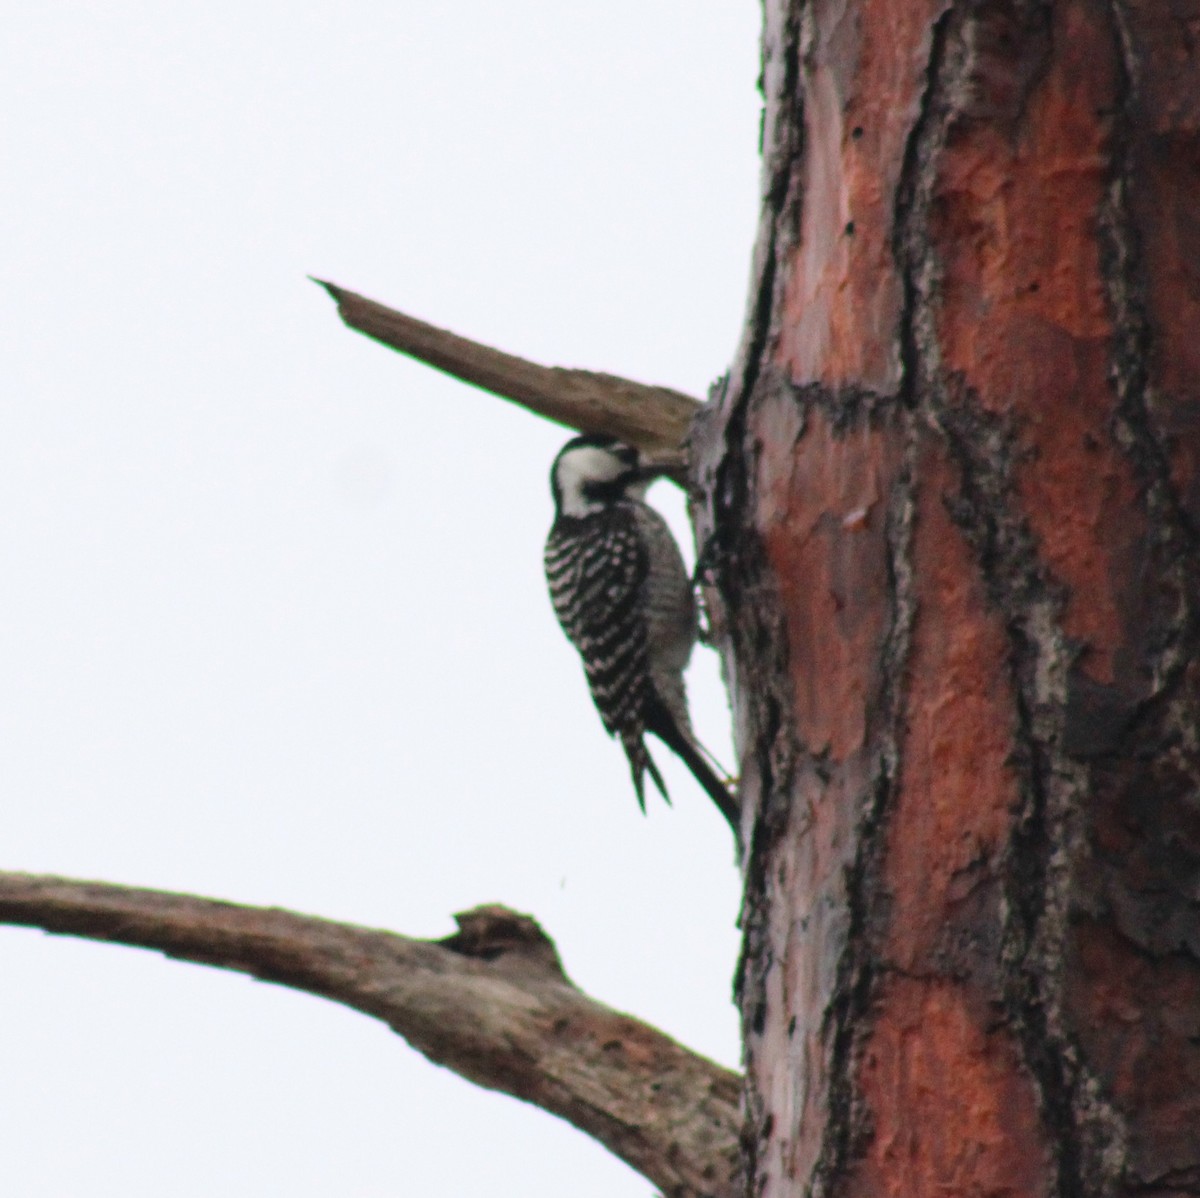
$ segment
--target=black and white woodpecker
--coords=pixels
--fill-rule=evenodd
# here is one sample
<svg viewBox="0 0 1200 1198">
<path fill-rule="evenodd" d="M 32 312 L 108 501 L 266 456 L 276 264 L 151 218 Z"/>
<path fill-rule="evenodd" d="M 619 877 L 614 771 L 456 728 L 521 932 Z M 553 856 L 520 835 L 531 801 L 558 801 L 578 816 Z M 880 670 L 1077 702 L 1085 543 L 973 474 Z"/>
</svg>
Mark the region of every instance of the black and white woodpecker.
<svg viewBox="0 0 1200 1198">
<path fill-rule="evenodd" d="M 607 732 L 619 738 L 628 758 L 640 807 L 645 811 L 644 776 L 647 771 L 665 800 L 670 801 L 661 776 L 644 742 L 645 733 L 652 733 L 680 757 L 737 833 L 738 806 L 694 737 L 688 712 L 683 674 L 699 632 L 691 583 L 678 546 L 661 515 L 645 502 L 646 488 L 663 472 L 632 447 L 608 436 L 586 435 L 571 439 L 556 456 L 550 475 L 556 514 L 545 548 L 544 562 L 551 600 L 561 626 L 581 656 L 592 696 Z"/>
</svg>

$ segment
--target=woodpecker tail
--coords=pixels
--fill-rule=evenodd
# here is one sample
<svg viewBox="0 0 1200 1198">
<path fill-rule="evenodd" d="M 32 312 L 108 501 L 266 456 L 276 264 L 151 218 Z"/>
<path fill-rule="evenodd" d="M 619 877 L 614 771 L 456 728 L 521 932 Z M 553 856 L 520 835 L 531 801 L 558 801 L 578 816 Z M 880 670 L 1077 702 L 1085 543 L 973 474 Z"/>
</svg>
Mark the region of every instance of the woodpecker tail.
<svg viewBox="0 0 1200 1198">
<path fill-rule="evenodd" d="M 640 809 L 645 815 L 644 775 L 648 772 L 658 790 L 667 804 L 671 806 L 671 801 L 660 773 L 649 753 L 640 734 L 635 737 L 622 737 L 622 743 L 629 760 L 631 772 Z"/>
<path fill-rule="evenodd" d="M 655 699 L 647 713 L 646 728 L 666 744 L 687 766 L 696 780 L 712 799 L 737 836 L 739 832 L 740 812 L 737 801 L 709 763 L 706 752 L 681 728 L 662 702 Z M 662 786 L 651 760 L 650 768 L 661 790 Z"/>
</svg>

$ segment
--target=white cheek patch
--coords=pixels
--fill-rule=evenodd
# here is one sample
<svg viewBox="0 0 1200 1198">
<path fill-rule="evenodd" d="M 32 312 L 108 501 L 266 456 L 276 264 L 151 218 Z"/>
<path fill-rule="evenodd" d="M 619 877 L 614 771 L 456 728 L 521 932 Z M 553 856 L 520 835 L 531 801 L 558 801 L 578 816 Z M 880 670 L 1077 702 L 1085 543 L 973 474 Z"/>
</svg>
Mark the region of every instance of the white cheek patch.
<svg viewBox="0 0 1200 1198">
<path fill-rule="evenodd" d="M 626 465 L 612 454 L 601 448 L 589 446 L 573 450 L 561 457 L 556 468 L 557 481 L 561 497 L 561 510 L 565 515 L 579 517 L 595 510 L 600 505 L 584 496 L 584 488 L 587 484 L 610 482 L 620 477 L 627 469 Z"/>
<path fill-rule="evenodd" d="M 568 452 L 559 462 L 559 481 L 564 487 L 573 486 L 577 488 L 588 482 L 601 482 L 613 480 L 625 471 L 625 465 L 607 451 L 596 447 L 585 447 Z"/>
</svg>

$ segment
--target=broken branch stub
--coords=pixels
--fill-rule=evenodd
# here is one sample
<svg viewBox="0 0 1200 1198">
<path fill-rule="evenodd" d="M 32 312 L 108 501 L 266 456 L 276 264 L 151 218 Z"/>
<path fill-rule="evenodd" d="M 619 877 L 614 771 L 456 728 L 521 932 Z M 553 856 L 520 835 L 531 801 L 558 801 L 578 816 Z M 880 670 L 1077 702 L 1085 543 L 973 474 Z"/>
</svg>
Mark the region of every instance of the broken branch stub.
<svg viewBox="0 0 1200 1198">
<path fill-rule="evenodd" d="M 314 279 L 336 301 L 340 317 L 349 327 L 389 347 L 477 387 L 517 403 L 539 415 L 580 432 L 611 434 L 668 462 L 678 454 L 678 466 L 671 471 L 673 477 L 682 478 L 682 448 L 700 403 L 695 398 L 665 387 L 649 385 L 594 371 L 542 366 L 421 321 L 324 280 Z"/>
</svg>

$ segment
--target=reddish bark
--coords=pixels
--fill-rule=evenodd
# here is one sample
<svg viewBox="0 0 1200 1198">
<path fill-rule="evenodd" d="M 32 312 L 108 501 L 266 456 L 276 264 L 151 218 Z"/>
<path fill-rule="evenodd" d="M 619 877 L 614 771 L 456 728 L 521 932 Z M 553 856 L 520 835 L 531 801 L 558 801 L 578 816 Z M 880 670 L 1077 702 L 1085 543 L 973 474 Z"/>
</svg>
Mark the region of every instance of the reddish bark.
<svg viewBox="0 0 1200 1198">
<path fill-rule="evenodd" d="M 1128 218 L 1139 256 L 1136 280 L 1145 311 L 1144 361 L 1131 364 L 1145 373 L 1146 401 L 1151 424 L 1168 457 L 1171 482 L 1191 522 L 1200 522 L 1200 402 L 1195 389 L 1200 374 L 1200 289 L 1196 284 L 1196 265 L 1200 258 L 1200 218 L 1195 197 L 1200 194 L 1200 92 L 1196 78 L 1197 43 L 1200 38 L 1200 11 L 1188 0 L 1145 0 L 1122 8 L 1122 30 L 1136 74 L 1123 129 L 1127 162 Z"/>
<path fill-rule="evenodd" d="M 959 961 L 964 975 L 976 964 L 987 971 L 986 951 L 971 942 L 971 931 L 984 911 L 999 903 L 995 862 L 1013 832 L 1020 801 L 1019 779 L 1013 763 L 1019 744 L 1004 625 L 973 568 L 970 547 L 945 510 L 944 496 L 954 485 L 954 471 L 936 449 L 924 446 L 920 462 L 912 556 L 916 611 L 912 630 L 896 793 L 884 837 L 883 880 L 893 902 L 885 949 L 892 964 L 906 974 L 921 975 Z"/>
<path fill-rule="evenodd" d="M 1177 0 L 936 3 L 768 0 L 766 11 L 765 211 L 756 251 L 757 297 L 738 363 L 694 440 L 698 530 L 708 545 L 741 742 L 747 846 L 746 951 L 740 990 L 747 1034 L 750 1171 L 758 1194 L 1200 1194 L 1200 574 L 1200 7 Z"/>
<path fill-rule="evenodd" d="M 924 90 L 930 26 L 944 6 L 939 0 L 903 4 L 888 0 L 865 0 L 848 20 L 843 9 L 831 5 L 813 10 L 818 50 L 803 80 L 805 155 L 799 243 L 783 285 L 778 348 L 773 358 L 798 378 L 812 378 L 834 388 L 847 385 L 894 391 L 902 375 L 897 331 L 903 299 L 903 281 L 891 246 L 891 212 L 902 171 L 905 150 Z"/>
<path fill-rule="evenodd" d="M 973 1194 L 1031 1195 L 1045 1193 L 1053 1156 L 1039 1117 L 1036 1087 L 1021 1065 L 1019 1048 L 1012 1039 L 989 1032 L 986 1005 L 975 1006 L 957 985 L 898 977 L 887 980 L 879 994 L 881 1013 L 863 1060 L 859 1082 L 862 1099 L 875 1117 L 865 1158 L 845 1192 L 864 1195 Z"/>
<path fill-rule="evenodd" d="M 778 579 L 781 603 L 792 616 L 785 627 L 787 659 L 797 732 L 811 748 L 841 762 L 862 747 L 871 699 L 878 690 L 880 652 L 887 629 L 887 611 L 857 601 L 858 595 L 879 593 L 887 587 L 886 500 L 893 488 L 903 455 L 903 442 L 893 429 L 854 439 L 838 435 L 825 413 L 814 411 L 799 441 L 785 422 L 797 416 L 766 407 L 753 416 L 747 434 L 763 441 L 756 485 L 760 499 L 755 519 L 772 574 Z"/>
</svg>

